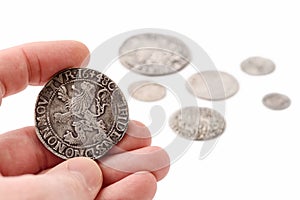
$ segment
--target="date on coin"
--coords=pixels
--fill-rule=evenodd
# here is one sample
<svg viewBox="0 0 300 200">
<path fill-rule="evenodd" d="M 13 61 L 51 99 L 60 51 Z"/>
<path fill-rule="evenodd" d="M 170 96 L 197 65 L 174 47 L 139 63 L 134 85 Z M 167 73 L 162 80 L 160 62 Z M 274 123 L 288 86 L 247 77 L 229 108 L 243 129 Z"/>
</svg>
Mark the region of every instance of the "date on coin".
<svg viewBox="0 0 300 200">
<path fill-rule="evenodd" d="M 65 159 L 82 156 L 97 159 L 104 155 L 116 144 L 120 141 L 126 132 L 129 118 L 127 102 L 123 94 L 115 82 L 114 82 L 104 74 L 91 69 L 83 68 L 71 68 L 62 71 L 54 75 L 41 91 L 38 96 L 35 108 L 35 118 L 36 132 L 38 137 L 45 147 L 58 157 Z"/>
</svg>

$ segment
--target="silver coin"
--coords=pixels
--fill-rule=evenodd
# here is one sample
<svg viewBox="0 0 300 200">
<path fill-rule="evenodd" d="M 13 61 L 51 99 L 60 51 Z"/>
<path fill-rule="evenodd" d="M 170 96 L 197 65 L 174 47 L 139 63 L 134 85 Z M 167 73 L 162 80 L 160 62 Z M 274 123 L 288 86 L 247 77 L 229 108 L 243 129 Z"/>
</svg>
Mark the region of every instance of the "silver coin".
<svg viewBox="0 0 300 200">
<path fill-rule="evenodd" d="M 265 106 L 270 109 L 275 110 L 282 110 L 287 108 L 291 105 L 291 101 L 289 97 L 285 95 L 277 93 L 271 93 L 266 95 L 265 95 L 262 101 Z"/>
<path fill-rule="evenodd" d="M 239 89 L 239 85 L 236 79 L 231 75 L 227 73 L 218 71 L 203 71 L 205 72 L 197 73 L 195 74 L 190 77 L 187 82 L 187 87 L 190 92 L 196 96 L 202 99 L 211 100 L 223 100 L 228 98 L 232 96 L 237 93 Z"/>
<path fill-rule="evenodd" d="M 138 81 L 140 82 L 135 82 L 129 86 L 128 90 L 130 95 L 136 99 L 142 101 L 155 101 L 160 100 L 165 97 L 166 93 L 166 91 L 165 87 L 157 83 L 152 82 L 148 81 Z"/>
<path fill-rule="evenodd" d="M 173 131 L 179 135 L 185 138 L 192 140 L 209 140 L 219 136 L 224 132 L 226 125 L 225 120 L 221 114 L 214 110 L 209 108 L 193 107 L 186 107 L 177 111 L 170 117 L 169 124 Z"/>
<path fill-rule="evenodd" d="M 36 132 L 38 137 L 45 147 L 54 154 L 64 159 L 81 156 L 97 159 L 101 157 L 120 141 L 126 132 L 128 121 L 128 108 L 127 103 L 121 91 L 113 81 L 105 75 L 92 69 L 74 68 L 70 68 L 62 71 L 53 76 L 51 80 L 46 84 L 39 94 L 37 100 L 35 108 L 35 118 Z"/>
<path fill-rule="evenodd" d="M 274 62 L 269 59 L 261 57 L 250 57 L 241 63 L 241 70 L 250 75 L 264 75 L 272 73 L 275 69 L 275 65 Z"/>
<path fill-rule="evenodd" d="M 119 58 L 120 61 L 124 66 L 133 71 L 141 74 L 151 76 L 164 75 L 176 72 L 180 70 L 186 66 L 189 62 L 191 56 L 190 55 L 188 47 L 180 40 L 172 36 L 154 33 L 146 33 L 133 36 L 127 39 L 122 45 L 119 50 L 120 57 Z"/>
</svg>

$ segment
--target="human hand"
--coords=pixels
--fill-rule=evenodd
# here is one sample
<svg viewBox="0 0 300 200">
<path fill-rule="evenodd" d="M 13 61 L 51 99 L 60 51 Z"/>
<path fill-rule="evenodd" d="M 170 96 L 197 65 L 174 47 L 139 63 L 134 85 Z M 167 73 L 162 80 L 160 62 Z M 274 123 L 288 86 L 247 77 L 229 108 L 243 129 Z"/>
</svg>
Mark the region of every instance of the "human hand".
<svg viewBox="0 0 300 200">
<path fill-rule="evenodd" d="M 122 140 L 114 147 L 108 153 L 105 157 L 96 162 L 87 158 L 73 158 L 65 161 L 55 156 L 46 149 L 37 138 L 34 127 L 27 127 L 5 133 L 0 135 L 0 199 L 9 199 L 13 200 L 26 199 L 45 199 L 50 200 L 55 199 L 72 200 L 107 199 L 111 200 L 120 199 L 152 199 L 156 190 L 156 183 L 166 175 L 169 169 L 169 158 L 165 151 L 158 147 L 151 147 L 151 136 L 149 130 L 138 121 L 130 121 L 127 132 Z M 3 97 L 14 94 L 23 89 L 28 85 L 42 85 L 54 74 L 60 70 L 72 66 L 79 66 L 89 53 L 87 49 L 83 44 L 73 41 L 60 41 L 56 42 L 45 42 L 28 44 L 0 51 L 0 102 Z"/>
</svg>

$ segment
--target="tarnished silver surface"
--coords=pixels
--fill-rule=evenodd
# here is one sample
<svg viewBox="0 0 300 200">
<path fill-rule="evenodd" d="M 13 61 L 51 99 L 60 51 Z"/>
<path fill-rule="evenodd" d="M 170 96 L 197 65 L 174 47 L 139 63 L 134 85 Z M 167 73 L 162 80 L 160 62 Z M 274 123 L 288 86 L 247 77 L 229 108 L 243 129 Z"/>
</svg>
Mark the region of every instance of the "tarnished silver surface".
<svg viewBox="0 0 300 200">
<path fill-rule="evenodd" d="M 35 108 L 35 119 L 37 136 L 47 149 L 56 155 L 64 159 L 80 156 L 89 157 L 93 159 L 97 159 L 104 155 L 110 149 L 121 140 L 126 131 L 128 122 L 128 108 L 126 100 L 118 86 L 109 78 L 105 75 L 92 69 L 72 68 L 60 72 L 53 76 L 51 80 L 46 84 L 39 94 Z"/>
<path fill-rule="evenodd" d="M 275 110 L 282 110 L 287 108 L 291 105 L 291 101 L 290 98 L 285 95 L 277 93 L 271 93 L 266 95 L 265 95 L 262 101 L 265 106 L 270 109 Z"/>
<path fill-rule="evenodd" d="M 272 73 L 275 69 L 275 65 L 274 62 L 269 59 L 261 57 L 250 57 L 241 63 L 241 70 L 250 75 L 264 75 Z"/>
<path fill-rule="evenodd" d="M 227 73 L 218 71 L 203 71 L 205 72 L 197 73 L 195 74 L 190 77 L 187 82 L 187 87 L 190 92 L 196 96 L 202 99 L 211 100 L 223 100 L 228 98 L 236 94 L 239 89 L 239 85 L 236 79 L 231 75 Z"/>
<path fill-rule="evenodd" d="M 170 74 L 180 70 L 186 66 L 189 62 L 191 57 L 188 47 L 180 40 L 174 37 L 166 35 L 154 33 L 146 33 L 133 36 L 129 38 L 124 42 L 120 48 L 119 52 L 120 56 L 119 60 L 124 66 L 133 71 L 144 75 L 153 76 Z"/>
<path fill-rule="evenodd" d="M 214 110 L 209 108 L 195 107 L 186 107 L 177 111 L 170 117 L 169 122 L 170 127 L 172 128 L 174 132 L 183 137 L 192 140 L 208 140 L 217 137 L 223 133 L 225 129 L 226 125 L 225 120 L 221 114 Z"/>
<path fill-rule="evenodd" d="M 138 81 L 140 82 L 135 82 L 130 85 L 128 89 L 130 95 L 136 99 L 142 101 L 156 101 L 161 99 L 165 97 L 166 93 L 166 91 L 165 87 L 157 83 L 152 82 L 148 81 Z"/>
</svg>

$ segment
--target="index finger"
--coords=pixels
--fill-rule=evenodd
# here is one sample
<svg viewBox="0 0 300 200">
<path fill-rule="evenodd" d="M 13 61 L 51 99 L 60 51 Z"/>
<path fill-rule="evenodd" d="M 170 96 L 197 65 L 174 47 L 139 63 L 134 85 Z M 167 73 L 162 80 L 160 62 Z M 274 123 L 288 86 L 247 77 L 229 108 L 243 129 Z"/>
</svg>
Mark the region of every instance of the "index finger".
<svg viewBox="0 0 300 200">
<path fill-rule="evenodd" d="M 80 66 L 84 60 L 89 54 L 87 47 L 82 43 L 74 41 L 54 41 L 52 42 L 39 42 L 27 44 L 0 51 L 0 103 L 3 96 L 4 97 L 19 92 L 28 85 L 40 85 L 46 82 L 55 73 L 67 67 Z"/>
<path fill-rule="evenodd" d="M 38 173 L 42 171 L 50 168 L 54 166 L 63 161 L 63 160 L 53 154 L 47 149 L 44 146 L 39 140 L 36 134 L 34 127 L 26 127 L 21 129 L 16 130 L 0 135 L 0 173 L 5 176 L 12 176 L 30 173 Z M 149 131 L 146 127 L 142 128 L 138 126 L 134 123 L 130 122 L 128 126 L 128 129 L 121 142 L 114 146 L 115 150 L 111 149 L 115 152 L 108 153 L 111 155 L 115 153 L 125 152 L 145 147 L 150 145 L 151 141 L 151 136 Z"/>
</svg>

